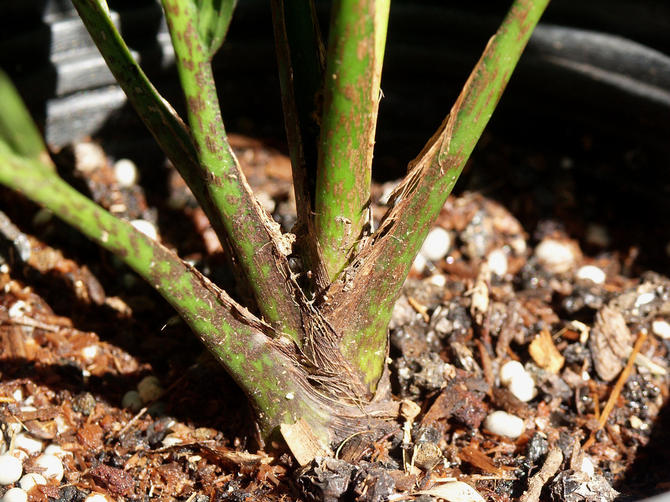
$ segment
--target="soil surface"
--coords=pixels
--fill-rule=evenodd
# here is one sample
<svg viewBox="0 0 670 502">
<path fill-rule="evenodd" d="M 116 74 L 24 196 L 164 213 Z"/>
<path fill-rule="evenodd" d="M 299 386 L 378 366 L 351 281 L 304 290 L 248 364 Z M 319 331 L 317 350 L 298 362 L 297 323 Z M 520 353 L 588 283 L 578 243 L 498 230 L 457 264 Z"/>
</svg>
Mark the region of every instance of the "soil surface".
<svg viewBox="0 0 670 502">
<path fill-rule="evenodd" d="M 390 326 L 393 394 L 404 401 L 399 434 L 377 438 L 351 438 L 339 449 L 337 458 L 319 459 L 302 468 L 290 454 L 259 450 L 244 396 L 159 296 L 117 260 L 56 219 L 12 193 L 2 190 L 0 269 L 0 453 L 19 458 L 24 473 L 41 473 L 46 481 L 27 490 L 30 500 L 82 501 L 98 493 L 108 500 L 266 501 L 507 500 L 601 501 L 630 500 L 668 490 L 670 413 L 662 407 L 669 394 L 670 280 L 658 273 L 641 271 L 639 256 L 657 256 L 631 240 L 616 222 L 595 218 L 570 196 L 572 187 L 542 182 L 539 187 L 492 199 L 479 192 L 463 192 L 449 199 L 412 270 Z M 157 230 L 159 238 L 225 288 L 233 283 L 223 252 L 202 211 L 170 167 L 139 166 L 140 182 L 122 182 L 122 169 L 95 144 L 87 142 L 57 153 L 62 175 L 111 212 Z M 294 221 L 289 160 L 278 151 L 246 137 L 231 137 L 239 159 L 261 203 L 288 232 Z M 380 218 L 393 182 L 374 185 L 374 217 Z M 551 163 L 529 155 L 523 162 L 546 173 Z M 24 482 L 8 477 L 0 488 L 0 494 Z M 467 186 L 483 188 L 470 171 L 465 178 Z"/>
</svg>

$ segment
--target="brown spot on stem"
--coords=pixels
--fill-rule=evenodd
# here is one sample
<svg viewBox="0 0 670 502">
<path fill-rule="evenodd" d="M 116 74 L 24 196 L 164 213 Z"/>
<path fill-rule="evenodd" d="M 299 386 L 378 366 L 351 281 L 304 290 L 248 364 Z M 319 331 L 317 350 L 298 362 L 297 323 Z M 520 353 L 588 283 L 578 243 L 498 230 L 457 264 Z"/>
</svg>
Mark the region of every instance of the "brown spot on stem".
<svg viewBox="0 0 670 502">
<path fill-rule="evenodd" d="M 212 153 L 217 153 L 217 144 L 215 140 L 209 135 L 208 134 L 205 138 L 205 144 L 208 150 Z"/>
</svg>

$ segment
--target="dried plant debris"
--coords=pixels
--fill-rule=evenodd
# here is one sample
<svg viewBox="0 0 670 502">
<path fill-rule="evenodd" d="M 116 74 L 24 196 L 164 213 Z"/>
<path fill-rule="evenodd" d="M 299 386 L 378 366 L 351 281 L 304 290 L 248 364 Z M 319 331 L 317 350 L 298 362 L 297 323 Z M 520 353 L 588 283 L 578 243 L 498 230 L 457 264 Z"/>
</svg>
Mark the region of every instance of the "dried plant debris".
<svg viewBox="0 0 670 502">
<path fill-rule="evenodd" d="M 283 430 L 286 446 L 270 452 L 256 449 L 243 397 L 167 306 L 116 261 L 71 251 L 55 220 L 16 199 L 0 215 L 0 496 L 17 489 L 33 501 L 182 500 L 191 502 L 238 501 L 285 501 L 488 500 L 611 501 L 618 495 L 638 498 L 668 489 L 666 455 L 651 450 L 667 444 L 654 425 L 670 392 L 668 369 L 670 341 L 670 279 L 652 272 L 633 277 L 627 256 L 608 251 L 591 257 L 559 223 L 543 222 L 534 230 L 533 239 L 506 207 L 475 192 L 449 199 L 399 298 L 390 326 L 391 379 L 395 396 L 407 399 L 395 430 L 372 430 L 350 437 L 333 452 L 311 440 L 309 432 L 287 423 Z M 168 201 L 150 195 L 152 188 L 125 159 L 109 159 L 96 145 L 75 146 L 73 173 L 99 202 L 124 217 L 158 223 L 154 216 L 166 212 L 186 225 L 157 226 L 155 234 L 219 280 L 227 281 L 224 252 L 181 180 L 167 175 Z M 287 158 L 255 141 L 235 136 L 233 143 L 262 205 L 287 232 L 296 220 Z M 657 465 L 644 469 L 644 488 L 630 477 L 640 450 Z M 377 219 L 384 208 L 375 202 L 371 211 Z M 375 185 L 372 192 L 382 197 L 386 188 Z"/>
<path fill-rule="evenodd" d="M 633 341 L 632 335 L 621 312 L 605 306 L 597 313 L 595 323 L 591 332 L 589 344 L 595 369 L 599 377 L 606 381 L 612 381 L 624 367 L 626 358 L 632 347 Z"/>
</svg>

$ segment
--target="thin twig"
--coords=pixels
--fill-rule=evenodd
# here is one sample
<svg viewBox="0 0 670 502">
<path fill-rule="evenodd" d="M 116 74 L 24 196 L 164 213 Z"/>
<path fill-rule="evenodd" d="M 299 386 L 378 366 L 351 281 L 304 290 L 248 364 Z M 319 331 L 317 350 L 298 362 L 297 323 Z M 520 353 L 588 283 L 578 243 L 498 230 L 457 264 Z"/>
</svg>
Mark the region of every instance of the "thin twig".
<svg viewBox="0 0 670 502">
<path fill-rule="evenodd" d="M 143 407 L 131 420 L 127 422 L 127 423 L 116 435 L 117 438 L 120 437 L 128 431 L 142 416 L 146 413 L 148 409 L 147 407 Z"/>
<path fill-rule="evenodd" d="M 631 373 L 636 357 L 648 335 L 644 331 L 639 333 L 637 339 L 628 359 L 627 363 L 620 375 L 602 411 L 598 422 L 598 426 L 591 434 L 583 446 L 584 450 L 588 449 L 595 442 L 595 434 L 604 427 L 609 417 L 622 390 L 624 385 Z"/>
<path fill-rule="evenodd" d="M 424 321 L 427 323 L 431 320 L 427 310 L 427 307 L 420 303 L 412 297 L 408 296 L 407 298 L 408 302 L 413 309 L 422 316 Z"/>
</svg>

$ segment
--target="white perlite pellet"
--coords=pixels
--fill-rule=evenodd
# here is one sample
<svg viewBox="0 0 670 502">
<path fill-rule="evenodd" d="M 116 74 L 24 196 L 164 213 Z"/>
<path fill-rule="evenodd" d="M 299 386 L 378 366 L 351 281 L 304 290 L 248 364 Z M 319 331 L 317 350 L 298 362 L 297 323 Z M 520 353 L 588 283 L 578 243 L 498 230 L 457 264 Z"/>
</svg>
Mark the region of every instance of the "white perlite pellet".
<svg viewBox="0 0 670 502">
<path fill-rule="evenodd" d="M 26 491 L 17 487 L 15 487 L 8 490 L 4 495 L 1 502 L 27 502 L 28 496 Z"/>
<path fill-rule="evenodd" d="M 109 502 L 107 498 L 103 495 L 99 493 L 90 493 L 84 500 L 84 502 Z"/>
<path fill-rule="evenodd" d="M 525 369 L 521 363 L 515 360 L 510 360 L 503 364 L 500 369 L 500 380 L 502 385 L 508 386 L 514 376 L 521 373 L 525 373 Z"/>
<path fill-rule="evenodd" d="M 43 454 L 38 457 L 35 462 L 36 466 L 42 469 L 42 474 L 45 478 L 54 480 L 59 482 L 62 480 L 64 473 L 64 467 L 62 461 L 54 455 L 49 455 Z"/>
<path fill-rule="evenodd" d="M 451 238 L 448 232 L 444 229 L 440 227 L 436 227 L 429 232 L 421 248 L 420 252 L 427 260 L 436 261 L 440 260 L 446 256 L 451 246 Z"/>
<path fill-rule="evenodd" d="M 634 307 L 639 307 L 643 305 L 645 305 L 651 302 L 655 299 L 655 293 L 653 292 L 647 292 L 640 294 L 637 298 L 635 302 Z"/>
<path fill-rule="evenodd" d="M 83 347 L 80 351 L 82 358 L 88 362 L 91 362 L 96 357 L 99 352 L 99 350 L 98 346 L 94 345 L 88 345 L 90 346 Z"/>
<path fill-rule="evenodd" d="M 503 411 L 494 411 L 486 417 L 484 424 L 484 428 L 490 432 L 499 435 L 508 437 L 514 439 L 520 436 L 523 432 L 525 427 L 522 419 L 516 416 Z"/>
<path fill-rule="evenodd" d="M 535 397 L 536 393 L 535 382 L 533 378 L 518 361 L 511 360 L 502 365 L 500 372 L 500 378 L 501 384 L 508 388 L 513 395 L 523 402 L 529 401 Z"/>
<path fill-rule="evenodd" d="M 598 267 L 593 265 L 586 265 L 579 268 L 576 273 L 576 278 L 579 280 L 587 280 L 592 282 L 595 284 L 603 284 L 606 279 L 606 275 L 604 271 Z"/>
<path fill-rule="evenodd" d="M 21 477 L 23 470 L 23 464 L 21 460 L 9 453 L 0 455 L 0 485 L 8 485 L 18 481 Z"/>
<path fill-rule="evenodd" d="M 420 252 L 415 258 L 413 262 L 412 267 L 416 273 L 423 273 L 426 267 L 427 263 L 427 261 L 425 257 Z"/>
<path fill-rule="evenodd" d="M 670 339 L 670 323 L 664 320 L 656 320 L 652 322 L 652 332 L 658 336 L 663 339 Z"/>
<path fill-rule="evenodd" d="M 21 478 L 19 482 L 20 487 L 27 492 L 31 490 L 34 486 L 39 485 L 43 485 L 47 484 L 46 479 L 41 474 L 37 473 L 28 473 Z"/>
<path fill-rule="evenodd" d="M 113 169 L 116 180 L 121 187 L 130 187 L 136 184 L 138 179 L 138 171 L 134 162 L 128 159 L 121 159 L 114 163 Z"/>
<path fill-rule="evenodd" d="M 539 263 L 549 272 L 557 274 L 567 272 L 575 265 L 577 258 L 573 246 L 568 242 L 552 239 L 545 239 L 539 244 L 535 250 L 535 255 Z"/>
<path fill-rule="evenodd" d="M 495 249 L 489 253 L 487 259 L 487 263 L 490 271 L 499 277 L 503 277 L 507 274 L 508 266 L 508 261 L 506 252 L 502 249 Z"/>
<path fill-rule="evenodd" d="M 157 240 L 158 234 L 156 227 L 150 222 L 142 219 L 130 220 L 130 224 L 136 229 L 148 237 L 154 240 Z"/>
<path fill-rule="evenodd" d="M 429 282 L 433 285 L 439 287 L 444 287 L 446 284 L 447 277 L 443 274 L 434 274 L 436 275 L 432 275 L 429 279 Z"/>
<path fill-rule="evenodd" d="M 524 372 L 514 376 L 508 386 L 509 391 L 520 400 L 524 402 L 532 400 L 536 394 L 535 384 L 534 380 L 530 374 L 524 371 Z"/>
<path fill-rule="evenodd" d="M 41 452 L 45 446 L 41 440 L 32 437 L 24 432 L 20 432 L 14 436 L 13 441 L 14 447 L 23 450 L 31 455 Z"/>
<path fill-rule="evenodd" d="M 51 444 L 46 447 L 43 454 L 53 455 L 62 459 L 63 457 L 68 456 L 73 456 L 72 452 L 65 450 L 61 447 L 55 444 Z"/>
<path fill-rule="evenodd" d="M 589 457 L 585 456 L 582 459 L 580 469 L 583 473 L 590 477 L 594 476 L 595 472 L 595 468 L 593 463 L 590 459 Z"/>
</svg>

